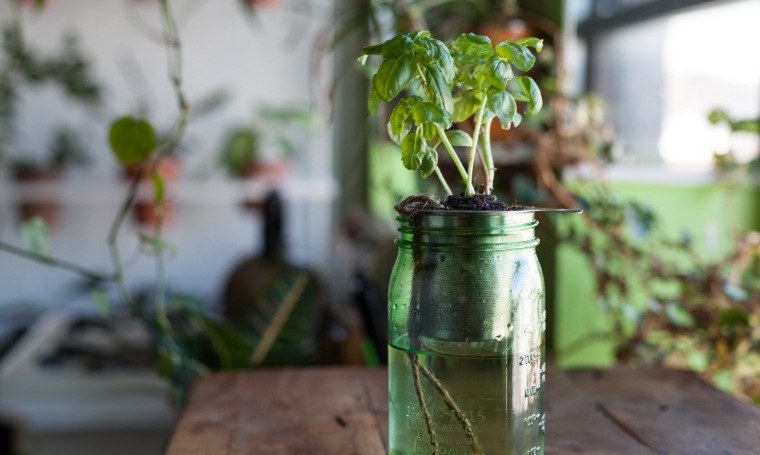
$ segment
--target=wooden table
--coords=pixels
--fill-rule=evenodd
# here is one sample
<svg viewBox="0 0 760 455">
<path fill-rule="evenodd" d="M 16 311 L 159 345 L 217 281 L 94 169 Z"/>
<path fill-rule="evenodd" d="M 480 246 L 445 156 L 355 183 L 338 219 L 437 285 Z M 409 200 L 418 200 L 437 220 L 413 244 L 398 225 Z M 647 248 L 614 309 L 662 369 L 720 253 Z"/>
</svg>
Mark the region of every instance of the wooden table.
<svg viewBox="0 0 760 455">
<path fill-rule="evenodd" d="M 166 454 L 175 455 L 387 455 L 388 417 L 387 370 L 370 370 L 354 368 L 323 368 L 300 370 L 288 369 L 216 374 L 201 379 L 194 391 L 188 408 L 179 422 Z M 760 409 L 718 391 L 689 372 L 672 370 L 615 368 L 610 370 L 550 371 L 547 378 L 546 399 L 546 454 L 625 455 L 760 455 Z"/>
</svg>

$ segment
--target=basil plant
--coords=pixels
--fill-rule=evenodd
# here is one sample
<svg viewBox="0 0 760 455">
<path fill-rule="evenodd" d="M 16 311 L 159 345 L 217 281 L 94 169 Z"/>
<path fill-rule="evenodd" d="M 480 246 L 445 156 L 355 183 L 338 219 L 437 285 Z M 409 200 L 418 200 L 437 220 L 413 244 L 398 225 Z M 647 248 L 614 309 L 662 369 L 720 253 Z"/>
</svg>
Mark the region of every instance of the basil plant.
<svg viewBox="0 0 760 455">
<path fill-rule="evenodd" d="M 425 96 L 410 95 L 400 99 L 390 115 L 387 134 L 401 147 L 403 163 L 407 169 L 418 170 L 424 179 L 435 172 L 448 196 L 452 194 L 438 167 L 438 147 L 442 144 L 453 160 L 466 187 L 465 194 L 472 197 L 475 193 L 472 181 L 475 155 L 480 142 L 487 171 L 486 194 L 492 189 L 494 167 L 490 141 L 490 128 L 494 118 L 498 118 L 503 129 L 519 125 L 523 117 L 518 112 L 517 101 L 525 103 L 524 115 L 537 114 L 542 107 L 542 97 L 536 82 L 528 76 L 516 76 L 515 71 L 528 72 L 535 63 L 535 57 L 529 48 L 541 51 L 544 42 L 536 38 L 526 38 L 518 41 L 508 40 L 494 47 L 488 37 L 472 34 L 462 34 L 446 45 L 430 36 L 428 31 L 416 31 L 406 35 L 399 35 L 381 44 L 365 47 L 358 59 L 363 65 L 369 55 L 381 56 L 383 61 L 373 79 L 368 103 L 370 114 L 374 114 L 382 101 L 390 102 L 418 80 Z M 473 136 L 451 126 L 466 121 L 474 116 Z M 454 146 L 470 147 L 466 169 L 454 150 Z"/>
</svg>

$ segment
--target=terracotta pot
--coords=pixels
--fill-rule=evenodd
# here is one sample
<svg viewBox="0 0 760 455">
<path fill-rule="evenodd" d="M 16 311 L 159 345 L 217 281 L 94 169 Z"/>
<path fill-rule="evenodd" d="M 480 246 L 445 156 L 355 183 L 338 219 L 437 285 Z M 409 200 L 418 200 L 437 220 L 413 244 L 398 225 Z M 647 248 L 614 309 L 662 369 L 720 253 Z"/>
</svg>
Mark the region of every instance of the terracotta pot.
<svg viewBox="0 0 760 455">
<path fill-rule="evenodd" d="M 278 161 L 273 163 L 256 162 L 249 165 L 243 172 L 242 176 L 246 178 L 261 178 L 270 181 L 278 181 L 284 179 L 291 171 L 292 165 L 287 161 Z"/>
<path fill-rule="evenodd" d="M 135 219 L 140 225 L 147 227 L 156 227 L 163 211 L 163 226 L 168 226 L 173 222 L 176 210 L 174 202 L 169 199 L 165 199 L 162 203 L 158 205 L 155 201 L 145 200 L 139 200 L 134 203 L 132 212 Z M 166 194 L 171 186 L 177 179 L 180 173 L 180 165 L 179 160 L 175 157 L 170 155 L 162 159 L 156 170 L 154 160 L 147 164 L 148 168 L 143 175 L 143 181 L 152 186 L 152 175 L 157 172 L 163 179 Z M 135 180 L 139 175 L 140 165 L 124 167 L 124 177 L 130 181 Z"/>
<path fill-rule="evenodd" d="M 58 201 L 50 199 L 50 201 L 38 202 L 22 202 L 17 207 L 19 219 L 22 222 L 37 217 L 41 218 L 51 228 L 58 225 L 60 217 L 60 205 Z M 61 169 L 48 169 L 24 168 L 14 170 L 14 178 L 16 182 L 32 183 L 53 183 L 61 181 L 63 175 Z"/>
</svg>

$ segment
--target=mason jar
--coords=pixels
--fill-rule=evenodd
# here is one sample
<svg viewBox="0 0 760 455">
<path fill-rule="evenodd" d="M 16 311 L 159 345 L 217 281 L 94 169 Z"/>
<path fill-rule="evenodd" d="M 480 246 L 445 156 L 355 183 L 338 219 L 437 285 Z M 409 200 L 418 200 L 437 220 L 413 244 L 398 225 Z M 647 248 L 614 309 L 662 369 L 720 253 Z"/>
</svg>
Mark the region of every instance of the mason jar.
<svg viewBox="0 0 760 455">
<path fill-rule="evenodd" d="M 546 319 L 543 276 L 536 254 L 535 228 L 537 224 L 533 211 L 482 212 L 458 211 L 430 211 L 399 219 L 398 255 L 391 278 L 389 293 L 389 382 L 390 400 L 389 419 L 390 451 L 391 455 L 412 454 L 467 455 L 542 454 L 544 445 L 544 346 Z"/>
</svg>

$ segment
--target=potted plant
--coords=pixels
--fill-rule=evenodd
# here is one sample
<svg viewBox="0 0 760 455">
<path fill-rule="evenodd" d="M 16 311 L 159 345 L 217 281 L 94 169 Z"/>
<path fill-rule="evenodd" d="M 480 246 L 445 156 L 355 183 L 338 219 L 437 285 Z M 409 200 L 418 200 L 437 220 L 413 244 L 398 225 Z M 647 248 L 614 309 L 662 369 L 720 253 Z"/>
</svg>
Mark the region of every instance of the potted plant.
<svg viewBox="0 0 760 455">
<path fill-rule="evenodd" d="M 292 159 L 296 153 L 296 146 L 292 138 L 300 132 L 310 133 L 316 129 L 316 118 L 311 110 L 299 107 L 278 107 L 264 106 L 259 110 L 255 119 L 251 124 L 238 126 L 230 130 L 224 141 L 219 160 L 220 165 L 230 176 L 238 178 L 263 178 L 269 181 L 279 181 L 290 172 Z"/>
<path fill-rule="evenodd" d="M 80 141 L 75 131 L 63 128 L 56 131 L 50 145 L 47 158 L 42 162 L 27 158 L 19 158 L 12 160 L 11 164 L 13 179 L 19 183 L 56 183 L 61 181 L 67 168 L 89 164 L 89 158 Z M 18 207 L 20 220 L 23 221 L 38 217 L 45 221 L 48 226 L 55 226 L 59 220 L 60 212 L 59 202 L 52 197 L 48 200 L 34 200 L 21 202 Z"/>
<path fill-rule="evenodd" d="M 543 103 L 537 84 L 529 77 L 514 74 L 530 70 L 536 59 L 529 46 L 540 52 L 543 42 L 535 38 L 503 41 L 494 46 L 488 37 L 463 33 L 445 45 L 426 32 L 416 31 L 364 49 L 359 59 L 363 64 L 369 55 L 379 55 L 383 61 L 373 78 L 368 105 L 372 114 L 383 101 L 390 102 L 404 91 L 421 87 L 419 95 L 402 96 L 389 116 L 388 134 L 401 148 L 403 165 L 425 177 L 435 174 L 447 196 L 442 202 L 428 195 L 414 195 L 396 205 L 399 215 L 398 255 L 389 290 L 390 453 L 525 453 L 533 455 L 543 453 L 544 332 L 546 319 L 542 274 L 536 255 L 534 208 L 504 204 L 491 195 L 494 171 L 490 142 L 491 120 L 496 118 L 505 129 L 521 124 L 522 114 L 535 115 Z M 455 195 L 438 166 L 438 150 L 441 145 L 455 163 L 464 192 Z M 474 127 L 472 136 L 451 126 L 472 119 Z M 457 145 L 470 150 L 464 162 L 455 151 Z M 474 181 L 478 168 L 484 169 L 482 182 Z"/>
</svg>

